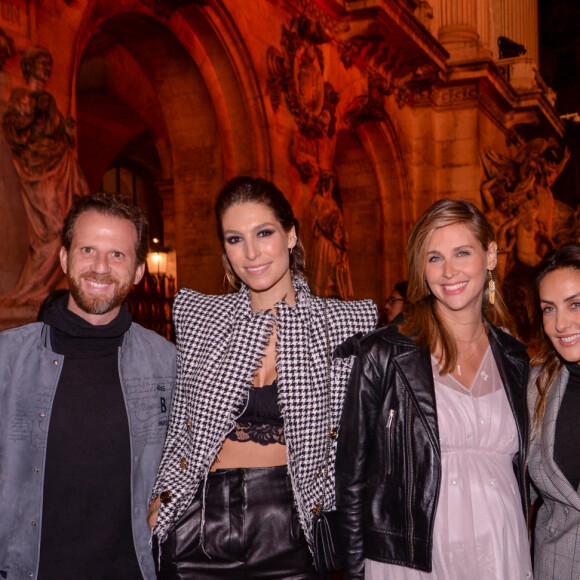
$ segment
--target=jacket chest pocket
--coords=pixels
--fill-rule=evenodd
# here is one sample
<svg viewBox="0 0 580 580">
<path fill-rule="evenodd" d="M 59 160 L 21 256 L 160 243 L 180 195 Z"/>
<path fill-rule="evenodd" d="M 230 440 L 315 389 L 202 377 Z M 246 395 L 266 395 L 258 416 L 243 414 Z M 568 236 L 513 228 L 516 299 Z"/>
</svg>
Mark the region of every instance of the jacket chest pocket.
<svg viewBox="0 0 580 580">
<path fill-rule="evenodd" d="M 173 378 L 147 378 L 132 382 L 128 390 L 127 404 L 133 427 L 145 437 L 153 437 L 164 436 L 168 424 L 173 393 L 174 383 Z"/>
</svg>

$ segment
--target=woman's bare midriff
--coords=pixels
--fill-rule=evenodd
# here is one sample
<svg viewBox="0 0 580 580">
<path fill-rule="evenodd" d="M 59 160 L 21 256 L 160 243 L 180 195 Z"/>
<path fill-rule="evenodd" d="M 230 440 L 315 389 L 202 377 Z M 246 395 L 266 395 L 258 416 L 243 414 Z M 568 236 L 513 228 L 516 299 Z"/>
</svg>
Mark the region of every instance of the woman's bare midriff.
<svg viewBox="0 0 580 580">
<path fill-rule="evenodd" d="M 279 443 L 272 443 L 265 445 L 252 441 L 237 441 L 226 439 L 223 444 L 218 456 L 212 465 L 209 471 L 216 471 L 217 469 L 250 468 L 273 467 L 287 464 L 286 451 L 286 446 Z M 276 326 L 274 326 L 269 342 L 265 350 L 264 355 L 254 375 L 253 385 L 259 388 L 271 384 L 277 378 L 276 367 Z"/>
<path fill-rule="evenodd" d="M 266 445 L 262 445 L 252 441 L 246 441 L 242 442 L 226 439 L 218 455 L 218 457 L 211 466 L 210 471 L 216 471 L 217 469 L 236 468 L 248 468 L 271 467 L 287 464 L 286 453 L 286 446 L 279 443 L 273 443 Z"/>
</svg>

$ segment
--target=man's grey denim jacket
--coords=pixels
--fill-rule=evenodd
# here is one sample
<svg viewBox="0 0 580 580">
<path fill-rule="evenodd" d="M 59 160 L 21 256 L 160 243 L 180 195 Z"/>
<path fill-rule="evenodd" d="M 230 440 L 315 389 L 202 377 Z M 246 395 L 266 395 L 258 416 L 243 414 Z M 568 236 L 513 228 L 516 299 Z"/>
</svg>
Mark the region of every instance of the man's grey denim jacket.
<svg viewBox="0 0 580 580">
<path fill-rule="evenodd" d="M 50 343 L 50 327 L 42 323 L 34 323 L 0 333 L 0 579 L 19 580 L 37 577 L 39 560 L 46 447 L 51 410 L 60 375 L 64 357 L 53 352 Z M 143 576 L 146 580 L 155 580 L 154 562 L 149 546 L 150 533 L 146 519 L 149 498 L 155 479 L 162 451 L 175 381 L 176 366 L 174 345 L 153 332 L 133 323 L 125 335 L 119 351 L 119 373 L 127 410 L 131 440 L 133 537 Z M 90 521 L 85 529 L 78 534 L 90 533 Z M 67 509 L 66 500 L 63 496 L 63 509 Z"/>
</svg>

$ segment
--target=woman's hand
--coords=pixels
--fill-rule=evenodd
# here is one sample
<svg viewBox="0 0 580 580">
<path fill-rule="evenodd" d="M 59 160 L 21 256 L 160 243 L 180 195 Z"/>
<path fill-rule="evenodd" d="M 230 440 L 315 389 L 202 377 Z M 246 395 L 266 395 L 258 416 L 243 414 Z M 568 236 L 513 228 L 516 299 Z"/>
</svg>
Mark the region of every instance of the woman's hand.
<svg viewBox="0 0 580 580">
<path fill-rule="evenodd" d="M 161 501 L 159 495 L 150 503 L 146 518 L 151 531 L 155 525 L 157 521 L 158 513 L 161 505 Z"/>
</svg>

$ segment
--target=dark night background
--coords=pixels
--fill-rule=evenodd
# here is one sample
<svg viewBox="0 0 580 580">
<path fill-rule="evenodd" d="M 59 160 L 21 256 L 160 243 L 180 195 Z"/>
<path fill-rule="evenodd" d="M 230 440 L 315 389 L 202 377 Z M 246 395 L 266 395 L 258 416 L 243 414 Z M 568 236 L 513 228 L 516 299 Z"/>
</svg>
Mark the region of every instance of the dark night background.
<svg viewBox="0 0 580 580">
<path fill-rule="evenodd" d="M 567 120 L 563 143 L 571 150 L 571 158 L 553 186 L 553 191 L 556 198 L 575 208 L 580 204 L 580 2 L 576 0 L 539 0 L 540 73 L 546 84 L 555 90 L 557 94 L 556 107 L 559 115 L 568 115 L 579 114 L 576 120 Z"/>
</svg>

